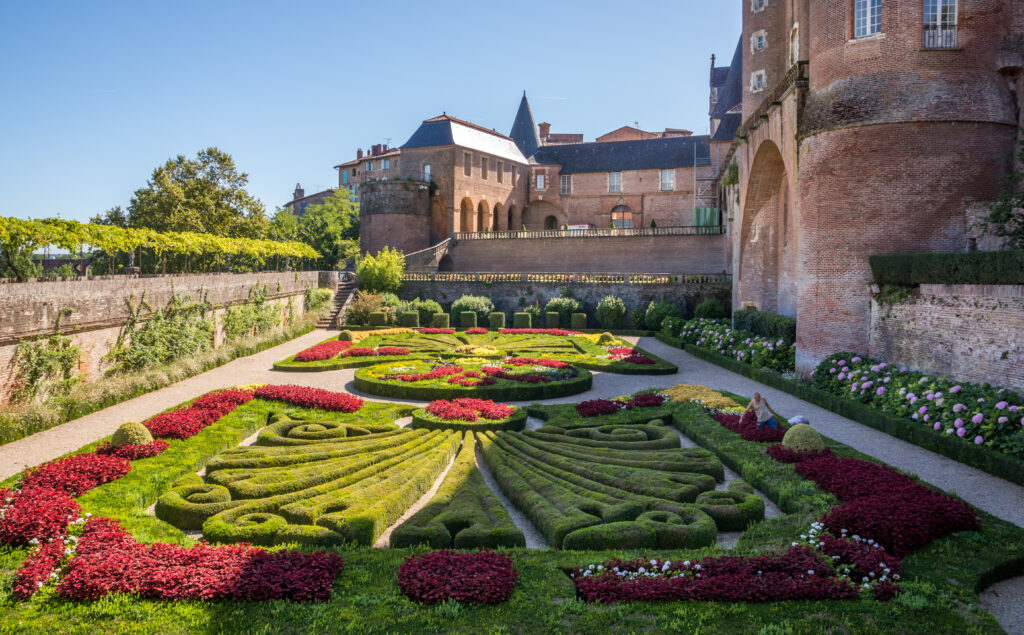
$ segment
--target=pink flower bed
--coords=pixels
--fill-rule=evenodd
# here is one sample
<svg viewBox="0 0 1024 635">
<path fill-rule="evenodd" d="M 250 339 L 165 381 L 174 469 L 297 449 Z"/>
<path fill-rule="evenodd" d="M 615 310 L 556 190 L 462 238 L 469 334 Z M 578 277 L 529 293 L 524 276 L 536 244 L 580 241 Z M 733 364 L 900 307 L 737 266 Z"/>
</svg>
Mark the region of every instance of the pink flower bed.
<svg viewBox="0 0 1024 635">
<path fill-rule="evenodd" d="M 513 358 L 505 359 L 505 363 L 515 366 L 542 366 L 557 369 L 566 369 L 571 368 L 571 365 L 565 362 L 547 358 Z"/>
<path fill-rule="evenodd" d="M 552 382 L 554 380 L 549 377 L 532 373 L 512 374 L 501 368 L 493 367 L 482 367 L 481 372 L 493 378 L 532 384 Z"/>
<path fill-rule="evenodd" d="M 445 334 L 450 335 L 455 333 L 455 329 L 445 328 L 420 328 L 416 331 L 422 334 Z"/>
<path fill-rule="evenodd" d="M 351 347 L 353 343 L 349 341 L 333 340 L 321 343 L 302 351 L 294 356 L 294 361 L 299 362 L 303 362 L 320 361 L 332 358 Z"/>
<path fill-rule="evenodd" d="M 283 402 L 302 407 L 319 409 L 337 412 L 352 413 L 357 411 L 362 407 L 364 402 L 351 394 L 334 392 L 322 389 L 291 385 L 268 385 L 258 388 L 255 392 L 255 397 L 268 400 Z"/>
<path fill-rule="evenodd" d="M 487 334 L 489 329 L 484 328 L 476 327 L 474 328 L 470 328 L 465 331 L 466 334 Z"/>
<path fill-rule="evenodd" d="M 532 328 L 526 329 L 518 328 L 506 328 L 499 331 L 502 334 L 514 335 L 535 334 L 557 336 L 564 336 L 581 335 L 581 332 L 571 331 L 560 329 L 538 329 Z"/>
<path fill-rule="evenodd" d="M 97 447 L 96 453 L 102 455 L 107 455 L 129 460 L 134 460 L 156 456 L 169 448 L 170 444 L 166 441 L 160 439 L 156 439 L 148 444 L 113 446 L 106 442 Z"/>
<path fill-rule="evenodd" d="M 453 551 L 443 550 L 407 557 L 401 565 L 397 576 L 399 585 L 405 595 L 414 601 L 430 605 L 450 600 L 463 603 L 499 604 L 509 599 L 515 586 L 518 573 L 512 565 L 511 557 L 486 550 L 470 553 L 458 553 Z"/>
<path fill-rule="evenodd" d="M 333 580 L 343 567 L 342 557 L 333 552 L 301 553 L 293 551 L 268 552 L 244 544 L 214 547 L 202 543 L 190 548 L 158 543 L 150 545 L 139 543 L 115 521 L 105 518 L 94 518 L 87 521 L 75 554 L 68 565 L 68 572 L 58 585 L 57 592 L 63 597 L 76 600 L 95 600 L 112 593 L 132 594 L 144 599 L 173 600 L 264 600 L 283 599 L 304 601 L 329 599 Z"/>
<path fill-rule="evenodd" d="M 512 417 L 516 411 L 515 407 L 493 402 L 495 401 L 470 398 L 460 398 L 449 401 L 445 400 L 436 400 L 430 403 L 425 409 L 427 413 L 442 420 L 455 421 L 464 421 L 473 422 L 481 418 L 494 421 Z"/>
<path fill-rule="evenodd" d="M 204 428 L 232 411 L 240 405 L 253 399 L 253 392 L 244 390 L 225 390 L 206 394 L 184 408 L 154 416 L 144 423 L 154 437 L 185 439 L 195 435 Z"/>
<path fill-rule="evenodd" d="M 457 366 L 440 366 L 427 373 L 422 373 L 404 374 L 385 377 L 385 379 L 397 379 L 402 381 L 411 383 L 415 382 L 439 379 L 449 376 L 458 374 L 463 372 L 464 368 Z"/>
<path fill-rule="evenodd" d="M 751 410 L 747 410 L 741 415 L 722 413 L 712 414 L 715 420 L 728 429 L 742 436 L 745 440 L 757 442 L 781 442 L 786 431 L 782 429 L 772 429 L 766 426 L 761 428 L 757 427 L 756 415 Z"/>
</svg>

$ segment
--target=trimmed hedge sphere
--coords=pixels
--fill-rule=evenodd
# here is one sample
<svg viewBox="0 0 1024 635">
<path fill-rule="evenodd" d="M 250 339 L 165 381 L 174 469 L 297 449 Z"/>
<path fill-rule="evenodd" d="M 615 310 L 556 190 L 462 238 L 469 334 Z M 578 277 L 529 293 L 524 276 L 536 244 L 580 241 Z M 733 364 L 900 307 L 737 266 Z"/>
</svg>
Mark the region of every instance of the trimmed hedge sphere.
<svg viewBox="0 0 1024 635">
<path fill-rule="evenodd" d="M 130 421 L 121 425 L 114 433 L 111 438 L 111 446 L 118 447 L 128 445 L 143 445 L 153 442 L 153 437 L 147 428 L 139 422 Z"/>
<path fill-rule="evenodd" d="M 615 336 L 608 332 L 603 332 L 599 337 L 597 343 L 600 345 L 615 343 L 618 340 Z"/>
<path fill-rule="evenodd" d="M 351 331 L 347 330 L 342 330 L 339 334 L 337 339 L 340 341 L 353 341 L 353 335 Z"/>
<path fill-rule="evenodd" d="M 812 427 L 808 424 L 799 424 L 791 427 L 785 434 L 782 442 L 784 446 L 792 450 L 800 452 L 820 451 L 825 449 L 825 444 L 820 434 Z"/>
</svg>

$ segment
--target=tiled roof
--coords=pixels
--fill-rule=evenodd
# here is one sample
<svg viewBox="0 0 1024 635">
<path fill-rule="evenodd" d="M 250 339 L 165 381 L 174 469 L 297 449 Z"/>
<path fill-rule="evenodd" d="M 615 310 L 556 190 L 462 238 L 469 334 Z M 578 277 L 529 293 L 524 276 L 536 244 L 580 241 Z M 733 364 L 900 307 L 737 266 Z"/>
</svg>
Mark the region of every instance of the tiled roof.
<svg viewBox="0 0 1024 635">
<path fill-rule="evenodd" d="M 529 156 L 536 152 L 541 144 L 538 133 L 538 129 L 532 114 L 526 95 L 525 90 L 511 130 L 509 135 L 524 156 Z"/>
<path fill-rule="evenodd" d="M 537 163 L 562 165 L 561 174 L 686 167 L 693 167 L 696 149 L 697 165 L 707 165 L 709 161 L 709 136 L 689 136 L 627 141 L 543 146 L 530 158 Z"/>
<path fill-rule="evenodd" d="M 742 113 L 728 113 L 721 117 L 720 123 L 714 134 L 711 138 L 711 141 L 731 141 L 735 136 L 742 122 Z"/>
<path fill-rule="evenodd" d="M 736 48 L 733 59 L 729 67 L 728 76 L 726 80 L 719 90 L 717 104 L 711 117 L 721 117 L 742 101 L 742 83 L 743 79 L 742 58 L 742 38 Z"/>
</svg>

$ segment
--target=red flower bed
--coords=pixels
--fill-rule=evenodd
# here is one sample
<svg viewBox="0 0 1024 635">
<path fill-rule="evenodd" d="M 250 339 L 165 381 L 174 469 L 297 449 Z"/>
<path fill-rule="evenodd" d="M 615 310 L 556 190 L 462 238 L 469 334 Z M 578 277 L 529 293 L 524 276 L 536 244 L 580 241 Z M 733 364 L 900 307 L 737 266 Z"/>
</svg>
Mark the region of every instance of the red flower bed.
<svg viewBox="0 0 1024 635">
<path fill-rule="evenodd" d="M 49 462 L 26 472 L 21 482 L 22 491 L 41 489 L 56 490 L 72 496 L 78 496 L 104 483 L 118 479 L 128 473 L 131 467 L 128 460 L 113 456 L 106 456 L 90 453 L 85 453 L 67 457 Z"/>
<path fill-rule="evenodd" d="M 803 452 L 792 450 L 780 444 L 777 444 L 766 447 L 766 453 L 777 461 L 784 463 L 795 463 L 816 458 L 823 456 L 832 456 L 832 451 L 828 448 L 818 451 L 809 451 Z"/>
<path fill-rule="evenodd" d="M 548 383 L 554 380 L 550 377 L 529 373 L 516 374 L 510 373 L 501 368 L 492 367 L 482 367 L 481 372 L 494 378 L 533 384 L 540 383 Z"/>
<path fill-rule="evenodd" d="M 516 366 L 542 366 L 557 369 L 566 369 L 571 368 L 571 365 L 565 362 L 547 358 L 509 358 L 504 362 Z"/>
<path fill-rule="evenodd" d="M 857 588 L 838 576 L 821 555 L 807 546 L 790 547 L 785 553 L 750 557 L 730 556 L 709 557 L 693 562 L 652 560 L 639 559 L 626 561 L 616 559 L 603 563 L 600 568 L 577 570 L 573 576 L 578 596 L 588 602 L 645 601 L 708 601 L 773 602 L 791 600 L 854 599 L 858 594 Z"/>
<path fill-rule="evenodd" d="M 757 442 L 781 442 L 786 430 L 773 429 L 766 426 L 761 428 L 757 427 L 756 415 L 751 410 L 747 410 L 742 415 L 719 413 L 712 415 L 716 421 L 728 429 L 741 435 L 745 440 Z"/>
<path fill-rule="evenodd" d="M 516 408 L 488 400 L 469 398 L 459 398 L 451 401 L 445 400 L 435 400 L 426 407 L 426 412 L 435 417 L 450 421 L 476 421 L 480 418 L 491 420 L 500 420 L 509 418 L 515 414 Z"/>
<path fill-rule="evenodd" d="M 452 551 L 444 550 L 406 557 L 398 572 L 398 584 L 407 597 L 415 601 L 430 605 L 449 600 L 464 603 L 498 604 L 505 601 L 510 597 L 515 586 L 518 573 L 513 567 L 511 557 L 486 550 L 473 553 L 459 553 Z"/>
<path fill-rule="evenodd" d="M 634 348 L 628 347 L 616 347 L 608 350 L 609 354 L 613 356 L 619 357 L 623 357 L 631 355 L 636 352 Z"/>
<path fill-rule="evenodd" d="M 396 356 L 409 355 L 411 350 L 399 347 L 386 347 L 379 347 L 376 351 L 377 356 Z"/>
<path fill-rule="evenodd" d="M 332 358 L 352 346 L 353 342 L 347 341 L 333 340 L 321 343 L 302 351 L 294 356 L 294 361 L 299 362 L 303 362 L 320 361 Z"/>
<path fill-rule="evenodd" d="M 33 540 L 41 542 L 62 537 L 66 534 L 68 522 L 78 517 L 80 510 L 79 506 L 66 492 L 47 488 L 22 488 L 18 493 L 7 490 L 0 490 L 0 499 L 6 506 L 2 507 L 4 513 L 0 521 L 0 543 L 17 546 L 30 544 Z"/>
<path fill-rule="evenodd" d="M 852 580 L 859 581 L 865 578 L 872 579 L 879 579 L 885 576 L 892 577 L 901 575 L 901 561 L 881 548 L 862 542 L 841 539 L 825 534 L 820 537 L 821 548 L 824 553 L 831 556 L 838 556 L 837 562 L 851 566 L 850 576 Z"/>
<path fill-rule="evenodd" d="M 665 401 L 665 397 L 656 393 L 644 393 L 635 396 L 632 400 L 626 403 L 626 408 L 630 409 L 661 406 Z"/>
<path fill-rule="evenodd" d="M 156 439 L 148 444 L 113 446 L 106 442 L 97 447 L 96 453 L 102 455 L 107 455 L 129 460 L 134 460 L 156 456 L 169 448 L 170 444 L 166 441 L 160 439 Z"/>
<path fill-rule="evenodd" d="M 185 408 L 157 415 L 147 420 L 144 424 L 154 437 L 185 439 L 195 435 L 204 428 L 232 411 L 240 405 L 253 399 L 253 393 L 245 390 L 225 390 L 209 393 L 201 397 Z"/>
<path fill-rule="evenodd" d="M 467 387 L 489 386 L 496 383 L 496 379 L 491 377 L 485 376 L 477 372 L 469 371 L 460 375 L 456 375 L 448 377 L 447 382 L 456 385 Z"/>
<path fill-rule="evenodd" d="M 641 365 L 651 365 L 656 364 L 654 360 L 644 355 L 640 354 L 633 354 L 622 359 L 623 362 Z"/>
<path fill-rule="evenodd" d="M 966 503 L 916 483 L 908 477 L 889 467 L 858 459 L 825 456 L 796 463 L 796 473 L 817 483 L 820 488 L 833 494 L 843 502 L 824 516 L 821 522 L 835 535 L 854 535 L 875 541 L 896 557 L 902 557 L 937 539 L 958 531 L 977 530 L 978 522 L 975 513 Z"/>
<path fill-rule="evenodd" d="M 465 331 L 466 334 L 487 334 L 489 329 L 484 328 L 476 327 L 474 328 L 470 328 Z"/>
<path fill-rule="evenodd" d="M 612 414 L 619 411 L 623 403 L 614 401 L 602 399 L 595 399 L 578 403 L 575 407 L 577 413 L 584 417 L 590 417 L 602 415 Z"/>
<path fill-rule="evenodd" d="M 349 348 L 343 351 L 339 356 L 342 357 L 371 357 L 376 356 L 376 350 L 369 348 Z"/>
<path fill-rule="evenodd" d="M 184 599 L 207 600 L 225 599 L 238 600 L 266 600 L 277 599 L 322 601 L 329 599 L 333 580 L 343 567 L 342 557 L 333 552 L 302 553 L 291 551 L 268 552 L 244 544 L 214 547 L 202 543 L 191 548 L 165 544 L 140 544 L 114 521 L 106 518 L 94 518 L 86 523 L 77 551 L 68 566 L 68 573 L 57 588 L 58 594 L 66 598 L 78 600 L 96 600 L 110 593 L 128 593 L 147 599 L 174 600 Z"/>
<path fill-rule="evenodd" d="M 259 388 L 254 392 L 257 398 L 287 403 L 301 407 L 314 408 L 330 411 L 349 413 L 357 412 L 363 405 L 362 400 L 350 394 L 334 392 L 322 389 L 291 385 L 268 385 Z"/>
<path fill-rule="evenodd" d="M 420 328 L 416 331 L 422 334 L 445 334 L 450 335 L 455 333 L 455 329 L 443 328 Z"/>
<path fill-rule="evenodd" d="M 42 546 L 38 551 L 26 558 L 17 572 L 13 586 L 13 595 L 20 600 L 27 600 L 32 596 L 49 580 L 51 575 L 61 564 L 65 556 L 65 546 L 63 541 L 56 540 Z"/>
<path fill-rule="evenodd" d="M 439 379 L 452 375 L 462 373 L 464 369 L 458 366 L 440 366 L 427 373 L 423 373 L 405 374 L 385 377 L 385 379 L 397 379 L 406 382 L 415 382 Z"/>
<path fill-rule="evenodd" d="M 506 328 L 499 331 L 502 334 L 516 335 L 533 334 L 560 336 L 582 335 L 582 332 L 571 331 L 560 329 L 538 329 L 532 328 L 526 329 L 518 328 Z"/>
</svg>

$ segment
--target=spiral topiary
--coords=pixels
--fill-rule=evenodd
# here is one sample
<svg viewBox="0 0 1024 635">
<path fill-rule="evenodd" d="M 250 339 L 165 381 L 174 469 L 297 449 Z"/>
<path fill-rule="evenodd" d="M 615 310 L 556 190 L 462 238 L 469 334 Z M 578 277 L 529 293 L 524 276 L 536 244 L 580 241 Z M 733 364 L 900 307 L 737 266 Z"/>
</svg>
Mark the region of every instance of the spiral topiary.
<svg viewBox="0 0 1024 635">
<path fill-rule="evenodd" d="M 785 447 L 798 452 L 820 451 L 825 449 L 825 444 L 820 434 L 808 424 L 799 424 L 791 427 L 785 434 L 782 442 Z"/>
<path fill-rule="evenodd" d="M 116 447 L 127 445 L 144 445 L 152 442 L 153 438 L 148 429 L 142 424 L 138 422 L 130 421 L 121 425 L 114 433 L 111 438 L 111 446 Z"/>
</svg>

